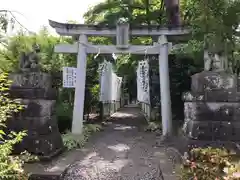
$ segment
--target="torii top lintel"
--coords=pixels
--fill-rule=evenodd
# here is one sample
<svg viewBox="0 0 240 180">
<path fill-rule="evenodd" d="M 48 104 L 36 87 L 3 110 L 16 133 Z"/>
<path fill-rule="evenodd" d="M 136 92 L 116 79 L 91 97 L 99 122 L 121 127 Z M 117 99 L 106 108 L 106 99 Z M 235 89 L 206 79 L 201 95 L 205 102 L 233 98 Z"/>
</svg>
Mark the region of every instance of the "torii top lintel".
<svg viewBox="0 0 240 180">
<path fill-rule="evenodd" d="M 55 21 L 49 20 L 49 22 L 50 26 L 54 28 L 59 35 L 66 36 L 74 36 L 78 35 L 83 34 L 90 36 L 116 36 L 116 26 L 90 25 L 82 24 L 78 24 L 60 23 Z M 138 36 L 158 36 L 165 35 L 168 37 L 175 39 L 179 39 L 179 36 L 181 36 L 180 40 L 181 39 L 183 39 L 187 40 L 191 32 L 189 28 L 183 27 L 176 27 L 168 28 L 155 25 L 147 26 L 149 25 L 141 25 L 139 26 L 132 26 L 129 32 L 131 34 L 129 35 Z"/>
</svg>

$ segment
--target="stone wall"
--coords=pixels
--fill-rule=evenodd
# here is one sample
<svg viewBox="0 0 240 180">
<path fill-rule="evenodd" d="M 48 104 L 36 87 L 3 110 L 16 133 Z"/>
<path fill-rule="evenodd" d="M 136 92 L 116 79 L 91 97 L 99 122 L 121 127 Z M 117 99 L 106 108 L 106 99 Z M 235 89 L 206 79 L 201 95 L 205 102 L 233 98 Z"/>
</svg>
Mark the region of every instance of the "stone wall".
<svg viewBox="0 0 240 180">
<path fill-rule="evenodd" d="M 63 145 L 61 134 L 59 133 L 57 121 L 55 111 L 56 102 L 55 100 L 57 95 L 56 91 L 52 86 L 52 79 L 50 75 L 46 73 L 38 72 L 26 72 L 20 73 L 11 74 L 10 78 L 13 82 L 10 91 L 11 97 L 15 99 L 19 99 L 20 101 L 25 107 L 23 111 L 15 115 L 9 122 L 8 127 L 11 130 L 18 131 L 27 130 L 28 135 L 23 139 L 22 143 L 17 145 L 14 149 L 15 153 L 19 153 L 24 150 L 26 150 L 31 153 L 37 155 L 42 159 L 46 158 L 50 158 L 55 155 L 62 151 Z"/>
</svg>

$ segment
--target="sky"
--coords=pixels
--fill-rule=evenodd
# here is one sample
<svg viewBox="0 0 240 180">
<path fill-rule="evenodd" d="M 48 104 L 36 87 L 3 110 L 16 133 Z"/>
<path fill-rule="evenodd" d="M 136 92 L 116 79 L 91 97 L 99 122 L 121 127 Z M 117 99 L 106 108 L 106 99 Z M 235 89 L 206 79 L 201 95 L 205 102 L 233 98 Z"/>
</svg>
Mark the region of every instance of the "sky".
<svg viewBox="0 0 240 180">
<path fill-rule="evenodd" d="M 74 20 L 80 23 L 83 23 L 83 15 L 88 9 L 90 7 L 105 0 L 33 0 L 1 0 L 0 9 L 4 9 L 13 11 L 18 21 L 24 26 L 28 29 L 33 32 L 39 31 L 42 26 L 48 26 L 48 19 L 60 22 L 65 22 L 68 20 Z"/>
</svg>

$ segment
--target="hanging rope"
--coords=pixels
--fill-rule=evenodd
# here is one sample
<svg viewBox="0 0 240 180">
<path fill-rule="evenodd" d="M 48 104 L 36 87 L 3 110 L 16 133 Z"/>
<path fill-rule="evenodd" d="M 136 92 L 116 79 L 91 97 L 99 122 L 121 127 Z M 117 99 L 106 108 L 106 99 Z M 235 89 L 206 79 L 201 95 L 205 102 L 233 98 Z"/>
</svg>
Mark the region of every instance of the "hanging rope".
<svg viewBox="0 0 240 180">
<path fill-rule="evenodd" d="M 162 46 L 164 44 L 169 42 L 164 42 L 166 43 L 159 43 L 155 45 L 151 46 L 147 48 L 145 48 L 131 52 L 134 54 L 135 53 L 144 51 L 145 52 L 149 50 L 150 49 L 151 49 Z M 81 44 L 85 46 L 85 47 L 89 47 L 94 48 L 98 50 L 98 52 L 101 52 L 101 48 L 95 47 L 93 47 L 95 46 L 90 44 L 79 42 Z M 106 48 L 108 47 L 102 49 L 108 50 L 110 49 Z M 114 58 L 114 54 L 113 52 L 113 56 Z"/>
</svg>

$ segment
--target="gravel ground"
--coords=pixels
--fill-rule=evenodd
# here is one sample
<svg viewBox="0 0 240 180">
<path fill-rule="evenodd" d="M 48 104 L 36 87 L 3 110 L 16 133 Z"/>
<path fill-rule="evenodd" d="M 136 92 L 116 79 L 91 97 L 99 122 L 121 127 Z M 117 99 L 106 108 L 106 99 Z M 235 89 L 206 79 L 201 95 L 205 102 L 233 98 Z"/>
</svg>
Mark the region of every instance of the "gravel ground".
<svg viewBox="0 0 240 180">
<path fill-rule="evenodd" d="M 146 123 L 143 116 L 138 108 L 130 107 L 121 109 L 121 110 L 113 115 L 104 131 L 98 134 L 96 137 L 92 138 L 86 146 L 85 155 L 80 157 L 63 172 L 61 176 L 61 180 L 144 180 L 142 179 L 151 180 L 173 180 L 177 178 L 173 172 L 172 163 L 168 160 L 163 147 L 156 146 L 156 137 L 153 133 L 145 132 L 144 127 Z"/>
</svg>

